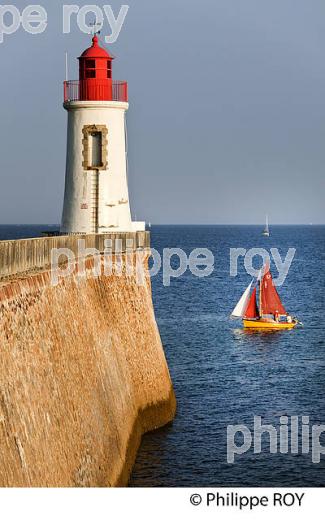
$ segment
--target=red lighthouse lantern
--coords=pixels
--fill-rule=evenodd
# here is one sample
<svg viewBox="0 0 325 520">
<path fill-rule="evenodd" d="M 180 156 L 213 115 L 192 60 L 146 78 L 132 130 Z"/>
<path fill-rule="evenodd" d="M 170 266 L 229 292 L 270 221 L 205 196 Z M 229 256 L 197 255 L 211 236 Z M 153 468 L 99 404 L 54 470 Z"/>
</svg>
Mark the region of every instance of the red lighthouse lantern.
<svg viewBox="0 0 325 520">
<path fill-rule="evenodd" d="M 109 52 L 100 46 L 98 37 L 95 35 L 92 40 L 92 46 L 85 51 L 79 58 L 79 81 L 64 81 L 64 102 L 67 103 L 83 101 L 101 101 L 128 102 L 128 85 L 126 81 L 117 81 L 112 79 L 112 63 L 114 58 L 109 53 Z"/>
<path fill-rule="evenodd" d="M 79 59 L 79 68 L 80 90 L 79 95 L 80 101 L 106 101 L 113 100 L 112 62 L 114 58 L 103 48 L 99 46 L 99 41 L 97 35 L 92 38 L 93 45 L 82 54 Z"/>
</svg>

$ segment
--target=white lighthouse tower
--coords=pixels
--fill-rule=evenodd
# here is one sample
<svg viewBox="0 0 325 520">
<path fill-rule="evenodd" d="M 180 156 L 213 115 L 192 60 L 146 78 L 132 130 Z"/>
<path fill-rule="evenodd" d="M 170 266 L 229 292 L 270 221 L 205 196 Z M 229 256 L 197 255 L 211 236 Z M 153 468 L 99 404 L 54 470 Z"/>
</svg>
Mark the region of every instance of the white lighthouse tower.
<svg viewBox="0 0 325 520">
<path fill-rule="evenodd" d="M 65 193 L 61 230 L 62 234 L 77 233 L 103 233 L 141 231 L 145 229 L 145 222 L 132 222 L 129 197 L 127 174 L 126 112 L 128 108 L 128 86 L 126 82 L 112 80 L 112 66 L 113 58 L 100 44 L 96 34 L 92 41 L 92 47 L 86 50 L 79 59 L 79 81 L 66 81 L 64 85 L 64 107 L 68 112 L 68 127 Z"/>
</svg>

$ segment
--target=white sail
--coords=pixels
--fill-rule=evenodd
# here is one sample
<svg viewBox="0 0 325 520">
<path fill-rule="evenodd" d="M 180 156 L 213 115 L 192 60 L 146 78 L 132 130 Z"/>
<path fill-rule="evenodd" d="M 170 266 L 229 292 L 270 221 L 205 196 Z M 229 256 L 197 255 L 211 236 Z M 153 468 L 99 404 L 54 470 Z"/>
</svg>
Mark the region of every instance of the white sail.
<svg viewBox="0 0 325 520">
<path fill-rule="evenodd" d="M 235 308 L 231 315 L 231 317 L 236 318 L 241 318 L 244 316 L 249 302 L 251 289 L 254 281 L 252 279 L 252 281 L 245 291 Z"/>
</svg>

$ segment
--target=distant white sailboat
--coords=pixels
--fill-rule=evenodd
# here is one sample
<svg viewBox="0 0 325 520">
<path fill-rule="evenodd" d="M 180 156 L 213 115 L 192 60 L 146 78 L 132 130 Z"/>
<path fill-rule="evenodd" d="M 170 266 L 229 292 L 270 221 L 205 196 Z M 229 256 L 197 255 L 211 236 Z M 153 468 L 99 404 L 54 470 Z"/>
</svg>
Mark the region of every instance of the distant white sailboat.
<svg viewBox="0 0 325 520">
<path fill-rule="evenodd" d="M 269 221 L 268 214 L 266 217 L 266 225 L 264 230 L 262 234 L 265 237 L 270 237 Z"/>
</svg>

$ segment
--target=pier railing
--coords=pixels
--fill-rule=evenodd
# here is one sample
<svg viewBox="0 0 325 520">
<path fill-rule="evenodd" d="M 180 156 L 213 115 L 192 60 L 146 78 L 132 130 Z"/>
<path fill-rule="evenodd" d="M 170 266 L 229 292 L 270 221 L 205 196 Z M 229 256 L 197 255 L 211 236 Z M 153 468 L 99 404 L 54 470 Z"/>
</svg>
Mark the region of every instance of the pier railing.
<svg viewBox="0 0 325 520">
<path fill-rule="evenodd" d="M 145 231 L 137 232 L 88 235 L 79 234 L 75 235 L 59 236 L 7 241 L 0 241 L 0 279 L 33 271 L 51 268 L 51 258 L 53 249 L 68 249 L 74 254 L 76 258 L 79 258 L 79 240 L 84 240 L 83 247 L 87 249 L 95 249 L 101 253 L 107 250 L 107 240 L 111 240 L 111 253 L 124 253 L 131 250 L 137 251 L 150 249 L 150 233 Z"/>
</svg>

